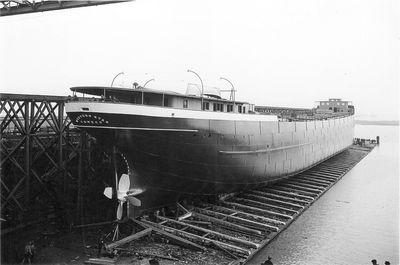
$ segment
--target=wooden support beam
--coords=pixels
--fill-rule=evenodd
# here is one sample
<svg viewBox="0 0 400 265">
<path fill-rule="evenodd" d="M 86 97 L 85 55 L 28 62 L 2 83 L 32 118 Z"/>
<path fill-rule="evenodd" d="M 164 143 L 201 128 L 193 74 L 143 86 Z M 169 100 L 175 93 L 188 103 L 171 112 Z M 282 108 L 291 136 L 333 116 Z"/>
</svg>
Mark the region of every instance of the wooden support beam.
<svg viewBox="0 0 400 265">
<path fill-rule="evenodd" d="M 270 198 L 257 195 L 251 194 L 243 194 L 243 196 L 245 196 L 259 200 L 266 203 L 271 202 L 279 204 L 288 206 L 293 207 L 297 209 L 304 209 L 304 206 L 298 204 L 285 201 L 277 199 Z M 288 210 L 294 210 L 292 209 L 288 208 L 290 209 Z"/>
<path fill-rule="evenodd" d="M 137 251 L 133 251 L 134 254 L 137 254 L 143 256 L 151 257 L 155 258 L 159 258 L 169 260 L 175 261 L 179 262 L 179 259 L 173 257 L 167 256 L 156 254 L 149 253 Z"/>
<path fill-rule="evenodd" d="M 211 243 L 220 250 L 222 251 L 229 256 L 235 260 L 239 260 L 237 259 L 239 258 L 232 253 L 226 249 L 222 247 L 218 244 L 214 242 Z"/>
<path fill-rule="evenodd" d="M 266 188 L 265 190 L 275 193 L 282 194 L 290 196 L 293 196 L 297 198 L 301 198 L 306 199 L 311 201 L 314 200 L 314 197 L 303 195 L 296 193 L 292 191 L 287 191 L 286 189 L 282 189 L 278 188 L 279 189 L 274 189 Z"/>
<path fill-rule="evenodd" d="M 109 244 L 105 246 L 107 250 L 110 250 L 123 245 L 132 241 L 148 235 L 151 234 L 152 230 L 152 228 L 148 228 L 132 235 L 126 237 L 122 239 Z"/>
<path fill-rule="evenodd" d="M 337 178 L 342 174 L 340 174 L 333 172 L 332 172 L 328 170 L 321 169 L 317 170 L 314 171 L 316 171 L 322 174 L 323 174 L 336 178 Z"/>
<path fill-rule="evenodd" d="M 342 173 L 342 171 L 335 170 L 328 168 L 324 167 L 320 167 L 315 169 L 322 172 L 327 172 L 331 174 L 337 175 L 341 175 Z"/>
<path fill-rule="evenodd" d="M 341 164 L 327 163 L 321 163 L 320 166 L 325 167 L 327 167 L 339 169 L 343 171 L 347 171 L 348 168 L 349 167 Z"/>
<path fill-rule="evenodd" d="M 336 172 L 342 174 L 346 172 L 346 169 L 344 168 L 335 167 L 333 166 L 323 165 L 321 166 L 320 167 L 320 168 L 325 169 L 332 170 L 330 171 Z"/>
<path fill-rule="evenodd" d="M 301 176 L 297 176 L 296 179 L 302 179 L 311 181 L 323 184 L 327 184 L 325 185 L 330 186 L 333 182 L 334 181 L 330 181 L 319 179 L 320 178 L 315 178 L 311 176 L 303 175 L 299 175 Z"/>
<path fill-rule="evenodd" d="M 116 263 L 116 261 L 111 259 L 99 258 L 89 258 L 89 260 L 84 261 L 84 264 L 99 265 L 111 265 Z"/>
<path fill-rule="evenodd" d="M 252 234 L 260 236 L 262 233 L 261 231 L 254 229 L 249 228 L 244 226 L 229 222 L 213 217 L 201 213 L 195 212 L 193 212 L 193 216 L 199 218 L 199 219 L 204 220 L 223 226 L 232 230 L 237 231 L 243 233 Z"/>
<path fill-rule="evenodd" d="M 327 187 L 332 183 L 322 182 L 319 180 L 315 180 L 309 179 L 299 176 L 298 177 L 291 179 L 294 181 L 299 181 L 301 183 L 310 184 L 308 185 L 313 185 L 326 188 Z"/>
<path fill-rule="evenodd" d="M 285 183 L 287 183 L 297 185 L 304 187 L 313 189 L 322 191 L 326 189 L 325 188 L 317 185 L 308 184 L 300 180 L 296 180 L 292 179 L 294 180 L 286 180 Z"/>
<path fill-rule="evenodd" d="M 191 212 L 188 210 L 178 202 L 176 204 L 178 207 L 179 208 L 186 213 L 187 213 Z"/>
<path fill-rule="evenodd" d="M 279 231 L 278 227 L 274 226 L 268 225 L 264 223 L 254 221 L 235 216 L 225 214 L 209 210 L 199 208 L 195 208 L 195 212 L 196 211 L 206 214 L 211 215 L 218 217 L 223 217 L 227 220 L 231 220 L 233 222 L 241 223 L 242 225 L 250 227 L 255 227 L 260 228 L 264 230 L 268 230 Z M 233 213 L 236 214 L 238 213 Z"/>
<path fill-rule="evenodd" d="M 235 215 L 240 215 L 245 217 L 249 219 L 256 220 L 263 222 L 267 222 L 276 224 L 277 225 L 285 225 L 286 223 L 282 221 L 270 218 L 263 216 L 257 215 L 250 213 L 238 210 L 239 209 L 233 209 L 218 205 L 211 205 L 212 209 L 217 210 L 219 210 L 225 212 L 233 212 L 237 214 Z M 272 226 L 270 227 L 274 227 L 276 226 Z"/>
<path fill-rule="evenodd" d="M 262 202 L 244 198 L 236 198 L 237 201 L 253 204 L 257 205 L 253 207 L 264 207 L 271 208 L 287 212 L 294 214 L 297 214 L 299 211 L 294 210 L 283 207 L 278 206 Z M 282 213 L 273 211 L 270 211 L 272 214 L 277 216 L 286 218 L 293 217 L 289 215 L 285 213 L 286 214 Z"/>
<path fill-rule="evenodd" d="M 149 221 L 145 221 L 143 220 L 144 223 L 150 227 L 152 227 L 155 232 L 157 227 L 160 230 L 169 234 L 171 234 L 166 231 L 170 231 L 172 233 L 188 238 L 201 244 L 207 244 L 209 245 L 214 243 L 229 250 L 239 254 L 242 256 L 246 257 L 250 255 L 251 251 L 248 249 L 240 247 L 224 242 L 218 241 L 213 239 L 207 238 L 194 234 L 184 231 L 180 231 L 176 229 L 166 226 L 157 224 Z M 179 237 L 180 239 L 185 240 L 187 240 L 186 239 Z M 196 244 L 190 241 L 188 241 L 194 244 Z"/>
<path fill-rule="evenodd" d="M 314 192 L 309 192 L 302 190 L 296 189 L 292 187 L 279 186 L 278 184 L 277 184 L 273 186 L 271 190 L 281 190 L 289 192 L 293 194 L 298 194 L 299 196 L 302 195 L 310 197 L 314 199 L 315 198 L 319 195 Z"/>
<path fill-rule="evenodd" d="M 178 217 L 178 220 L 181 221 L 188 218 L 192 216 L 192 212 L 188 212 Z"/>
<path fill-rule="evenodd" d="M 237 207 L 239 208 L 248 210 L 264 214 L 269 215 L 277 216 L 275 212 L 274 212 L 256 207 L 246 205 L 232 202 L 220 202 L 223 204 L 233 207 Z M 293 219 L 292 217 L 288 215 L 283 215 L 285 216 L 280 216 L 278 217 L 282 217 L 286 219 Z"/>
<path fill-rule="evenodd" d="M 189 220 L 185 219 L 187 220 L 182 220 L 186 223 L 188 223 L 198 225 L 204 225 L 209 226 L 213 223 L 209 222 L 201 221 L 193 220 Z"/>
<path fill-rule="evenodd" d="M 74 229 L 77 228 L 83 228 L 92 227 L 105 225 L 113 223 L 113 221 L 106 221 L 104 222 L 100 222 L 88 224 L 75 225 L 71 227 Z"/>
<path fill-rule="evenodd" d="M 253 248 L 258 248 L 259 244 L 245 240 L 244 240 L 221 233 L 208 229 L 189 224 L 185 223 L 175 220 L 160 216 L 156 217 L 162 220 L 168 220 L 169 222 L 185 226 L 189 226 L 189 227 L 202 232 L 209 233 L 216 237 L 233 242 L 239 243 L 246 246 Z"/>
<path fill-rule="evenodd" d="M 316 173 L 331 177 L 332 178 L 336 178 L 339 176 L 336 174 L 332 174 L 329 172 L 328 172 L 321 170 L 311 170 L 310 173 Z"/>
<path fill-rule="evenodd" d="M 318 177 L 328 181 L 332 181 L 333 182 L 337 180 L 337 177 L 334 177 L 323 174 L 316 172 L 305 172 L 307 173 L 302 173 L 309 176 Z"/>
<path fill-rule="evenodd" d="M 144 220 L 140 221 L 132 219 L 134 222 L 142 226 L 143 227 L 150 228 L 155 232 L 169 239 L 178 244 L 188 248 L 193 249 L 197 251 L 204 251 L 207 250 L 203 247 L 188 240 L 178 236 L 170 233 L 160 228 L 164 227 L 165 226 L 148 221 Z M 181 233 L 185 233 L 184 231 L 180 231 Z"/>
<path fill-rule="evenodd" d="M 322 182 L 325 182 L 330 185 L 333 183 L 335 183 L 336 180 L 328 179 L 321 177 L 313 175 L 305 174 L 298 177 L 302 178 L 306 178 L 314 181 L 314 180 Z"/>
<path fill-rule="evenodd" d="M 318 195 L 322 192 L 321 191 L 316 189 L 308 188 L 293 184 L 281 182 L 279 183 L 278 183 L 275 185 L 287 187 L 294 188 L 298 190 L 304 191 L 312 193 L 316 195 Z"/>
<path fill-rule="evenodd" d="M 311 201 L 302 200 L 287 196 L 283 195 L 279 195 L 271 193 L 259 191 L 257 190 L 251 190 L 253 191 L 249 191 L 249 193 L 252 193 L 267 197 L 277 198 L 299 203 L 307 204 Z"/>
</svg>

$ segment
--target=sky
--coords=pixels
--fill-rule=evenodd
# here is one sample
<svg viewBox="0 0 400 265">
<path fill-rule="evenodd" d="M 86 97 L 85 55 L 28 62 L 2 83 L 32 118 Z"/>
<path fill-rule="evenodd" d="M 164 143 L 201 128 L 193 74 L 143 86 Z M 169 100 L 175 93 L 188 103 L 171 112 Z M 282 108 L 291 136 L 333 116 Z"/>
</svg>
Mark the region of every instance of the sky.
<svg viewBox="0 0 400 265">
<path fill-rule="evenodd" d="M 132 87 L 133 81 L 142 85 L 147 81 L 154 78 L 146 87 L 184 93 L 188 83 L 199 83 L 197 76 L 186 71 L 190 69 L 199 74 L 204 84 L 222 89 L 231 89 L 230 83 L 219 78 L 223 77 L 231 81 L 237 91 L 236 99 L 267 106 L 303 107 L 308 108 L 315 106 L 315 101 L 336 98 L 352 101 L 359 116 L 380 119 L 399 119 L 400 59 L 400 6 L 397 0 L 259 0 L 240 1 L 232 0 L 137 0 L 131 2 L 4 17 L 0 17 L 0 92 L 5 93 L 60 95 L 71 95 L 69 87 L 91 85 L 109 86 L 114 76 L 120 72 L 125 72 L 115 79 L 114 86 Z"/>
</svg>

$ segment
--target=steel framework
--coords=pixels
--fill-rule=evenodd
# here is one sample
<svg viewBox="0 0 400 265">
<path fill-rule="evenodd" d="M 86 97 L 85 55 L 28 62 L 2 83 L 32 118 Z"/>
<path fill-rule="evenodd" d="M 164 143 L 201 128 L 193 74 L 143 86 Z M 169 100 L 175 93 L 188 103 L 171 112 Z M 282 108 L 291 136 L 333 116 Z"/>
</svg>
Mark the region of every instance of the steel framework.
<svg viewBox="0 0 400 265">
<path fill-rule="evenodd" d="M 38 1 L 32 0 L 10 0 L 6 1 L 0 1 L 0 16 L 5 16 L 22 14 L 47 11 L 64 9 L 90 6 L 116 3 L 125 2 L 132 1 L 130 0 L 119 0 L 111 1 L 107 0 L 85 1 L 75 1 L 59 0 L 55 1 L 47 0 Z"/>
</svg>

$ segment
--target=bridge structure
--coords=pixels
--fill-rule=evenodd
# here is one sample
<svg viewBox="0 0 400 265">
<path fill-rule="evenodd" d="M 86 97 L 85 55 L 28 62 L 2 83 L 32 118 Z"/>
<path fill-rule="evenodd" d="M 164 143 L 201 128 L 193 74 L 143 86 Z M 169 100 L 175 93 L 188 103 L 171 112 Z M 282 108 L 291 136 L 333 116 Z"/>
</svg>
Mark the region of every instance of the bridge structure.
<svg viewBox="0 0 400 265">
<path fill-rule="evenodd" d="M 100 183 L 95 179 L 102 180 L 101 176 L 96 176 L 96 172 L 101 172 L 95 165 L 102 165 L 93 161 L 103 161 L 105 166 L 111 163 L 109 158 L 100 156 L 106 154 L 97 150 L 93 140 L 85 133 L 74 128 L 66 114 L 64 108 L 68 97 L 13 94 L 0 93 L 0 118 L 1 124 L 0 157 L 1 175 L 0 179 L 1 195 L 1 218 L 6 221 L 2 221 L 2 235 L 5 228 L 14 228 L 39 219 L 50 214 L 59 219 L 63 226 L 81 220 L 85 203 L 95 200 L 101 200 L 102 192 L 94 194 L 95 199 L 90 198 L 88 190 Z M 95 209 L 100 207 L 91 207 Z"/>
<path fill-rule="evenodd" d="M 48 11 L 65 9 L 83 7 L 98 5 L 111 4 L 131 1 L 133 0 L 119 0 L 111 1 L 107 0 L 85 1 L 55 0 L 43 0 L 39 1 L 31 0 L 8 0 L 6 1 L 2 0 L 0 3 L 0 16 L 6 16 L 23 14 Z"/>
</svg>

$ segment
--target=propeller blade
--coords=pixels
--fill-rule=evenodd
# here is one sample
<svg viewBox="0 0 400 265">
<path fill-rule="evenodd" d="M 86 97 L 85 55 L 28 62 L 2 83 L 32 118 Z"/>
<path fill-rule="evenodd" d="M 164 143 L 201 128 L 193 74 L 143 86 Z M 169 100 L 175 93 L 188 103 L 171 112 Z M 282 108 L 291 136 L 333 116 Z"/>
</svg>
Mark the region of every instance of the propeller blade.
<svg viewBox="0 0 400 265">
<path fill-rule="evenodd" d="M 119 181 L 118 186 L 118 191 L 126 193 L 129 190 L 130 186 L 130 179 L 128 174 L 122 174 L 122 175 Z"/>
<path fill-rule="evenodd" d="M 123 202 L 120 202 L 117 209 L 117 219 L 120 220 L 121 220 L 123 212 Z"/>
<path fill-rule="evenodd" d="M 134 206 L 141 206 L 141 201 L 138 199 L 132 196 L 127 196 L 128 201 L 129 199 L 130 204 L 132 204 Z"/>
<path fill-rule="evenodd" d="M 107 198 L 112 199 L 112 196 L 113 192 L 111 187 L 106 187 L 103 193 Z"/>
<path fill-rule="evenodd" d="M 126 192 L 120 191 L 117 192 L 117 197 L 120 202 L 124 202 L 126 201 L 125 197 L 127 196 Z"/>
</svg>

